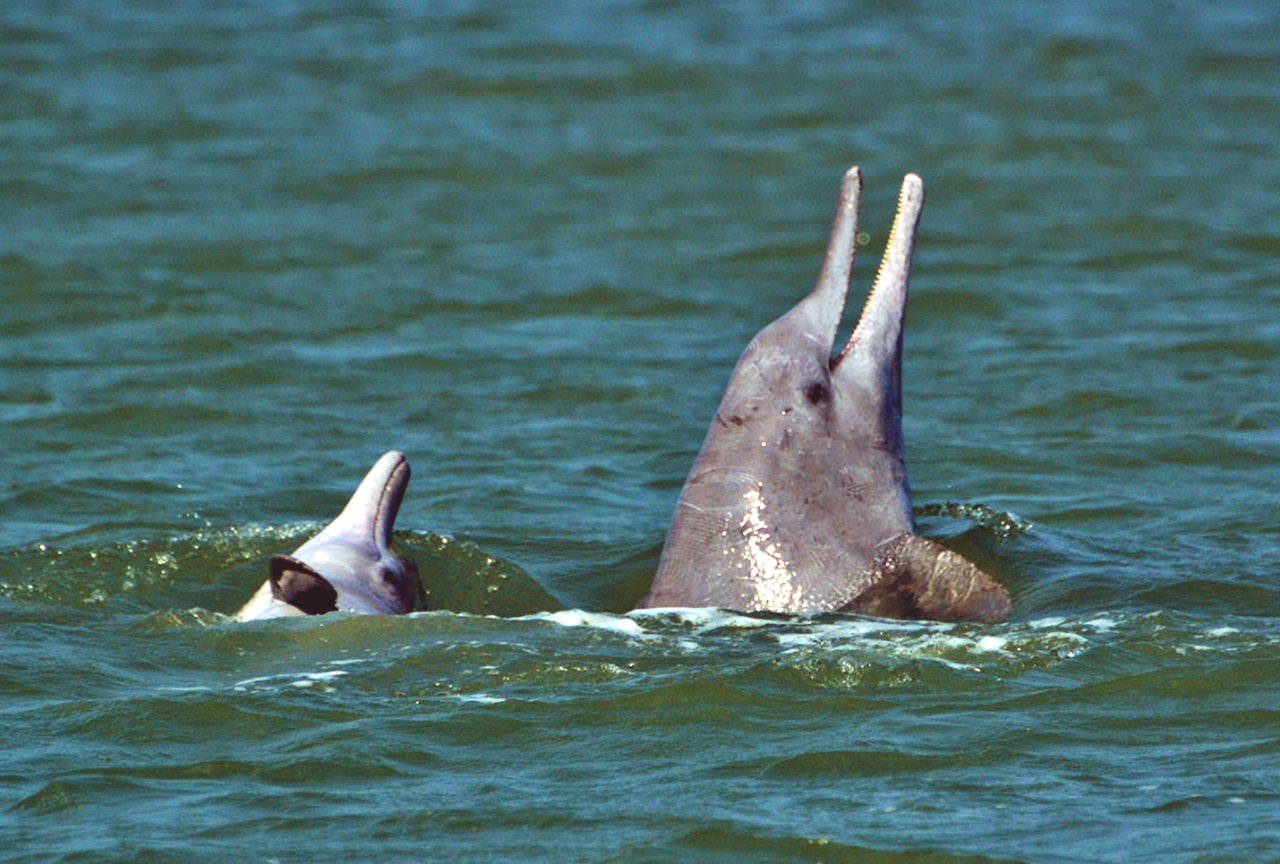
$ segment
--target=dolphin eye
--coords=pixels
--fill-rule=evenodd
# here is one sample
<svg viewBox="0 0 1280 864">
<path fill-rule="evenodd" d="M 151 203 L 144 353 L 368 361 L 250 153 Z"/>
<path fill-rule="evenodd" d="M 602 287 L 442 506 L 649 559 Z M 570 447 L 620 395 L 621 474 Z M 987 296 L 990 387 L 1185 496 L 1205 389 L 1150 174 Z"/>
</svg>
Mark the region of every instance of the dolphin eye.
<svg viewBox="0 0 1280 864">
<path fill-rule="evenodd" d="M 816 381 L 811 383 L 805 388 L 804 393 L 806 397 L 812 404 L 816 405 L 828 399 L 830 395 L 830 392 L 826 385 L 821 382 Z"/>
</svg>

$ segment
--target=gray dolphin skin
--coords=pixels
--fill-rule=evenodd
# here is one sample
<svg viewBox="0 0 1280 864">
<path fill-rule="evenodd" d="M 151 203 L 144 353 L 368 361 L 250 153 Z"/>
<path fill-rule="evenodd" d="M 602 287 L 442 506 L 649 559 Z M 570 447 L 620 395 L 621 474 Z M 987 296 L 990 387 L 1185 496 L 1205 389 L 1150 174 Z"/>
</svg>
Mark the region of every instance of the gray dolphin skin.
<svg viewBox="0 0 1280 864">
<path fill-rule="evenodd" d="M 698 457 L 683 488 L 652 587 L 640 607 L 714 607 L 793 614 L 838 611 L 897 618 L 997 621 L 1007 616 L 1011 605 L 1005 588 L 960 555 L 915 533 L 903 446 L 901 395 L 902 336 L 912 252 L 924 197 L 923 181 L 913 174 L 904 178 L 893 227 L 879 272 L 856 329 L 838 356 L 831 356 L 849 285 L 857 228 L 862 175 L 856 166 L 845 174 L 824 263 L 815 290 L 791 310 L 759 333 L 741 355 Z"/>
<path fill-rule="evenodd" d="M 379 457 L 338 517 L 290 555 L 277 555 L 270 560 L 270 577 L 236 616 L 241 621 L 339 611 L 370 614 L 401 614 L 411 611 L 420 580 L 415 562 L 394 554 L 390 548 L 394 522 L 410 478 L 409 463 L 403 454 L 393 450 Z"/>
</svg>

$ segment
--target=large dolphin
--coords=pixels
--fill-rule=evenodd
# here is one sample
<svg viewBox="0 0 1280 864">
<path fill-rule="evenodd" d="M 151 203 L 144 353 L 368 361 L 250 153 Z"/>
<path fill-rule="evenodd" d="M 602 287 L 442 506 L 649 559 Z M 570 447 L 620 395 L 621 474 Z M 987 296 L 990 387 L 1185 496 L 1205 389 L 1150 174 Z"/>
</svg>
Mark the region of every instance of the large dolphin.
<svg viewBox="0 0 1280 864">
<path fill-rule="evenodd" d="M 409 481 L 410 467 L 404 455 L 393 450 L 379 457 L 338 517 L 290 555 L 275 555 L 270 561 L 270 577 L 236 616 L 242 620 L 343 611 L 373 614 L 401 614 L 412 610 L 420 579 L 414 561 L 395 555 L 390 548 L 394 522 Z"/>
<path fill-rule="evenodd" d="M 855 330 L 838 356 L 831 357 L 849 285 L 857 228 L 861 175 L 856 166 L 845 174 L 824 263 L 815 290 L 789 312 L 759 332 L 740 357 L 698 457 L 683 488 L 653 584 L 641 607 L 716 607 L 785 613 L 844 611 L 885 617 L 993 621 L 1006 617 L 1011 606 L 1005 588 L 960 555 L 914 533 L 901 423 L 901 353 L 910 266 L 924 192 L 921 178 L 909 174 L 903 182 L 896 215 L 880 270 Z"/>
</svg>

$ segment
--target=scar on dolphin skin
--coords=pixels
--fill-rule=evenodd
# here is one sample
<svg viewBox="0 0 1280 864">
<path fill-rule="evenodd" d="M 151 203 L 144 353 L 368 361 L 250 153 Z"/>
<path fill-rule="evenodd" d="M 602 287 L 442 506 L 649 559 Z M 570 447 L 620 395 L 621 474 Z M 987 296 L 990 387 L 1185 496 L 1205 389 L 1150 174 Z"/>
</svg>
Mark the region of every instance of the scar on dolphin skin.
<svg viewBox="0 0 1280 864">
<path fill-rule="evenodd" d="M 278 555 L 270 559 L 270 576 L 236 616 L 241 621 L 342 611 L 369 614 L 400 614 L 410 612 L 419 589 L 419 573 L 413 560 L 397 555 L 390 548 L 395 519 L 407 488 L 410 472 L 408 461 L 398 450 L 385 453 L 369 471 L 341 513 L 329 525 L 289 555 Z"/>
<path fill-rule="evenodd" d="M 845 173 L 825 257 L 816 288 L 807 297 L 752 339 L 737 363 L 701 449 L 682 490 L 655 579 L 641 607 L 723 607 L 737 610 L 788 613 L 843 611 L 896 618 L 997 621 L 1009 615 L 1010 599 L 1004 587 L 959 554 L 915 533 L 903 446 L 901 390 L 902 335 L 912 255 L 924 197 L 923 182 L 914 174 L 904 177 L 893 226 L 877 276 L 853 333 L 838 354 L 832 354 L 849 287 L 858 226 L 861 174 L 856 166 Z"/>
</svg>

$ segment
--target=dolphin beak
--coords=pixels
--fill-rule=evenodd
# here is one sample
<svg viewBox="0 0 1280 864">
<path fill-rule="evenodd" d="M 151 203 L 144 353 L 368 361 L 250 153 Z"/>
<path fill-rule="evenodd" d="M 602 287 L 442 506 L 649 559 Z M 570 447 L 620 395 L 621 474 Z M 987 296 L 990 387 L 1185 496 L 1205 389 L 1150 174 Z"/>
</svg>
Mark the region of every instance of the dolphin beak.
<svg viewBox="0 0 1280 864">
<path fill-rule="evenodd" d="M 826 253 L 816 286 L 785 318 L 801 326 L 806 337 L 820 346 L 823 364 L 830 362 L 850 283 L 857 236 L 862 178 L 859 167 L 853 166 L 845 174 L 842 181 Z"/>
<path fill-rule="evenodd" d="M 877 277 L 860 316 L 858 323 L 840 354 L 832 363 L 833 372 L 847 357 L 857 358 L 859 366 L 869 365 L 885 374 L 892 374 L 900 364 L 902 330 L 906 307 L 911 264 L 918 225 L 925 197 L 923 183 L 917 174 L 907 174 L 903 181 L 894 222 Z"/>
<path fill-rule="evenodd" d="M 406 457 L 398 451 L 389 451 L 382 456 L 368 472 L 342 512 L 332 524 L 346 526 L 363 526 L 382 552 L 386 552 L 390 544 L 395 521 L 410 478 L 410 469 Z"/>
</svg>

